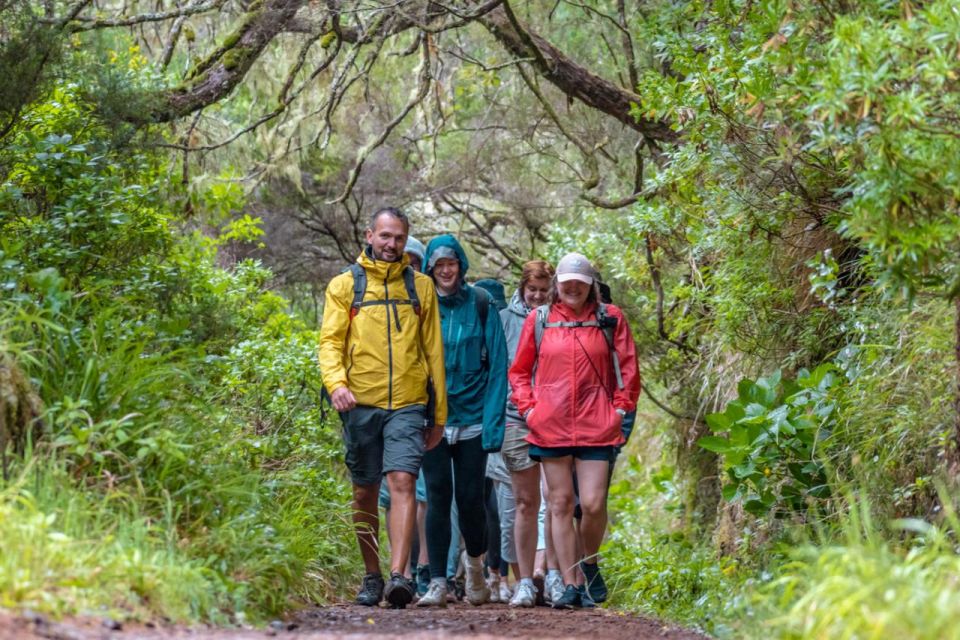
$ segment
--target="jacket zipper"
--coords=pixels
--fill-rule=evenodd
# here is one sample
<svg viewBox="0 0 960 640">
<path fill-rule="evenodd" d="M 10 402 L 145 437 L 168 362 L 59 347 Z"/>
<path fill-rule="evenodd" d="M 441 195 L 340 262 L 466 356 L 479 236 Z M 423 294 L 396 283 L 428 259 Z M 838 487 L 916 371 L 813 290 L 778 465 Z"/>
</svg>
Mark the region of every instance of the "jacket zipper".
<svg viewBox="0 0 960 640">
<path fill-rule="evenodd" d="M 354 364 L 354 351 L 357 344 L 352 344 L 349 353 L 349 364 L 346 371 L 348 377 L 351 370 Z"/>
<path fill-rule="evenodd" d="M 388 410 L 392 410 L 392 384 L 393 372 L 392 349 L 391 322 L 389 305 L 385 305 L 385 316 L 387 332 L 388 360 Z M 388 283 L 390 272 L 389 266 L 384 279 L 384 299 L 389 301 L 389 294 Z"/>
</svg>

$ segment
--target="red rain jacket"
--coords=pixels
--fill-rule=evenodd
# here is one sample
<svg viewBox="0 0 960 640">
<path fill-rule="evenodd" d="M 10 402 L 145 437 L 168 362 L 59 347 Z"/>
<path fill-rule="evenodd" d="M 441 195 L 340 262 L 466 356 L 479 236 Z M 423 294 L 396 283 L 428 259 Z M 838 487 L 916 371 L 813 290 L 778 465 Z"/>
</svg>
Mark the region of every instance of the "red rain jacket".
<svg viewBox="0 0 960 640">
<path fill-rule="evenodd" d="M 524 322 L 514 360 L 508 374 L 512 392 L 511 399 L 525 418 L 530 431 L 527 442 L 543 447 L 617 446 L 625 442 L 621 432 L 621 418 L 616 409 L 628 412 L 635 410 L 641 387 L 634 341 L 622 311 L 614 305 L 607 305 L 607 315 L 618 319 L 614 335 L 614 345 L 619 357 L 624 389 L 618 389 L 609 347 L 601 329 L 597 327 L 544 327 L 538 362 L 535 334 L 536 312 L 531 312 Z M 575 315 L 570 307 L 558 302 L 551 306 L 546 322 L 575 321 L 590 321 L 596 318 L 596 303 L 587 303 L 580 315 Z M 536 381 L 532 377 L 536 366 Z"/>
</svg>

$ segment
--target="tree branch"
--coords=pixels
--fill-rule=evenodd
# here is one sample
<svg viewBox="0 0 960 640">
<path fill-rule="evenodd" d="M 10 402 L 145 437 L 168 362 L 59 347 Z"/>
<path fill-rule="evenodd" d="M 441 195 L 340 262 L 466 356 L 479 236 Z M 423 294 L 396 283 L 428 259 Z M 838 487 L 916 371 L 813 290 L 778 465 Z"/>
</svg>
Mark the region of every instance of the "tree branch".
<svg viewBox="0 0 960 640">
<path fill-rule="evenodd" d="M 516 21 L 524 35 L 517 31 L 504 8 L 500 6 L 478 19 L 506 49 L 518 57 L 535 57 L 537 72 L 553 84 L 565 94 L 580 101 L 586 105 L 609 115 L 654 140 L 667 141 L 676 141 L 681 135 L 672 130 L 666 122 L 635 118 L 632 113 L 632 105 L 640 105 L 640 96 L 594 74 L 572 60 L 551 44 Z M 535 50 L 530 50 L 528 43 L 532 43 Z"/>
<path fill-rule="evenodd" d="M 183 85 L 162 94 L 162 105 L 149 115 L 153 122 L 167 122 L 184 116 L 226 97 L 243 78 L 267 46 L 304 5 L 307 0 L 266 0 L 262 6 L 249 12 L 241 23 L 225 41 L 228 45 L 223 46 L 209 58 L 200 64 Z"/>
<path fill-rule="evenodd" d="M 430 66 L 429 47 L 425 36 L 421 48 L 421 62 L 418 77 L 418 87 L 399 114 L 389 122 L 376 138 L 371 141 L 359 151 L 353 168 L 352 168 L 343 191 L 336 199 L 327 202 L 327 204 L 344 203 L 350 195 L 362 169 L 364 163 L 371 153 L 383 144 L 391 133 L 416 106 L 426 97 L 430 82 Z"/>
</svg>

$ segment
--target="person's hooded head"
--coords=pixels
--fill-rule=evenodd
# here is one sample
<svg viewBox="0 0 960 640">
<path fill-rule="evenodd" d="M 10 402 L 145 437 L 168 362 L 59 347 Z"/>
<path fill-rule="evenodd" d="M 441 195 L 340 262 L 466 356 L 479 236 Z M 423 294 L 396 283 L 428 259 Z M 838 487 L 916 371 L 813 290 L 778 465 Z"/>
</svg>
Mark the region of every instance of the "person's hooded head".
<svg viewBox="0 0 960 640">
<path fill-rule="evenodd" d="M 425 273 L 433 279 L 440 295 L 450 295 L 462 288 L 469 265 L 465 252 L 460 244 L 453 235 L 445 234 L 434 238 L 428 243 L 425 253 L 426 258 L 423 269 Z"/>
<path fill-rule="evenodd" d="M 475 281 L 474 286 L 484 289 L 491 296 L 493 304 L 498 311 L 506 308 L 507 304 L 505 296 L 505 289 L 502 283 L 492 278 L 488 278 Z"/>
<path fill-rule="evenodd" d="M 404 250 L 409 256 L 411 266 L 413 267 L 415 271 L 421 271 L 425 258 L 425 253 L 426 249 L 423 243 L 414 237 L 412 236 L 408 236 Z"/>
</svg>

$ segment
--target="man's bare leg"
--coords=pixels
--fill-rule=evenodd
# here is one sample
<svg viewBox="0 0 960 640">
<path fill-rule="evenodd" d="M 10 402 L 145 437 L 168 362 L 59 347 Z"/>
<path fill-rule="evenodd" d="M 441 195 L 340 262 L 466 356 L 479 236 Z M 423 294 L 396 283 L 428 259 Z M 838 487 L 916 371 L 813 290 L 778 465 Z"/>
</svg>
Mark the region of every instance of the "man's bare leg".
<svg viewBox="0 0 960 640">
<path fill-rule="evenodd" d="M 415 486 L 416 476 L 406 472 L 394 471 L 386 474 L 390 496 L 391 508 L 387 525 L 389 529 L 393 547 L 391 551 L 390 567 L 391 573 L 408 574 L 409 559 L 416 516 Z"/>
<path fill-rule="evenodd" d="M 380 574 L 379 557 L 379 513 L 378 509 L 379 483 L 371 485 L 353 485 L 352 518 L 366 573 L 371 574 Z"/>
</svg>

